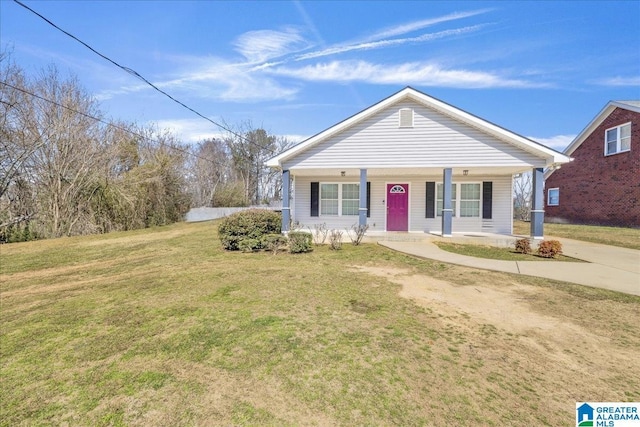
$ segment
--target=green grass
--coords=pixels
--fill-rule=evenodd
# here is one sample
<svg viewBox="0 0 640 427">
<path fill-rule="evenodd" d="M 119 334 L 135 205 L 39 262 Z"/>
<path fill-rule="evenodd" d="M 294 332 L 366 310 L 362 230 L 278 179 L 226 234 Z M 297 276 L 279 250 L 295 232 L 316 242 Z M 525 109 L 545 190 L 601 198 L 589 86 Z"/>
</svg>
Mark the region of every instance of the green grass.
<svg viewBox="0 0 640 427">
<path fill-rule="evenodd" d="M 489 259 L 513 261 L 557 261 L 580 262 L 580 260 L 573 258 L 561 255 L 555 258 L 547 258 L 541 257 L 535 254 L 535 247 L 534 253 L 528 254 L 516 253 L 514 249 L 497 247 L 484 245 L 466 244 L 461 244 L 445 242 L 434 242 L 440 249 L 457 254 L 481 258 Z"/>
<path fill-rule="evenodd" d="M 556 224 L 544 223 L 544 234 L 550 236 L 567 238 L 634 249 L 640 250 L 640 228 L 607 227 L 603 226 L 560 224 Z M 529 235 L 530 223 L 522 221 L 514 221 L 514 234 L 519 235 Z"/>
<path fill-rule="evenodd" d="M 0 426 L 62 425 L 103 426 L 175 425 L 481 425 L 532 424 L 543 420 L 550 425 L 569 425 L 573 416 L 564 389 L 580 396 L 604 395 L 613 400 L 638 399 L 640 365 L 634 357 L 624 363 L 612 357 L 640 351 L 638 310 L 640 298 L 553 281 L 469 269 L 405 256 L 376 245 L 344 246 L 340 252 L 317 246 L 310 254 L 228 253 L 220 250 L 215 223 L 183 224 L 135 232 L 31 242 L 0 246 Z M 594 334 L 612 338 L 596 350 L 581 345 L 575 349 L 580 365 L 598 366 L 604 377 L 584 382 L 572 363 L 566 366 L 547 359 L 548 352 L 533 351 L 525 342 L 543 335 L 511 330 L 438 302 L 424 306 L 398 295 L 400 286 L 385 277 L 360 272 L 355 267 L 400 269 L 428 280 L 448 281 L 454 288 L 480 292 L 488 286 L 519 286 L 536 290 L 522 295 L 529 309 L 571 324 L 571 336 L 582 327 Z M 555 329 L 547 341 L 559 335 Z"/>
</svg>

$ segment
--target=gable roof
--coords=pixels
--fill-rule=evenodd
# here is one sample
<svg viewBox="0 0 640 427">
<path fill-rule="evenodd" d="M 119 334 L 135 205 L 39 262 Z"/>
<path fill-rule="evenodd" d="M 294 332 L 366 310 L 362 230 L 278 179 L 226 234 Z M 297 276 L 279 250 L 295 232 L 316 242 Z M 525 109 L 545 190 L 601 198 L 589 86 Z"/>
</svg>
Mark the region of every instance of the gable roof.
<svg viewBox="0 0 640 427">
<path fill-rule="evenodd" d="M 547 159 L 547 166 L 555 164 L 570 162 L 570 158 L 562 153 L 482 119 L 476 116 L 430 96 L 411 87 L 407 87 L 358 113 L 315 135 L 268 160 L 266 164 L 270 167 L 279 167 L 286 161 L 314 146 L 341 132 L 396 103 L 405 100 L 413 101 L 475 128 L 483 132 L 531 153 L 538 157 Z"/>
<path fill-rule="evenodd" d="M 570 156 L 599 125 L 617 108 L 624 109 L 635 112 L 640 113 L 640 100 L 631 100 L 629 101 L 610 101 L 582 131 L 576 137 L 563 151 L 565 154 Z"/>
</svg>

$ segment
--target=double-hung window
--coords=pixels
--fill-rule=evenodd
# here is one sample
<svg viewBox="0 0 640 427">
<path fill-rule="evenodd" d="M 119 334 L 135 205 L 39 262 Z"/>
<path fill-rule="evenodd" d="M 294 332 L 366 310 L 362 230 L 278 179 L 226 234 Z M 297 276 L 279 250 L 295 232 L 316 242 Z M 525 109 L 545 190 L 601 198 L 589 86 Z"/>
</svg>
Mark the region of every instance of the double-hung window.
<svg viewBox="0 0 640 427">
<path fill-rule="evenodd" d="M 628 123 L 605 130 L 605 155 L 610 155 L 630 150 L 631 140 L 631 123 Z"/>
<path fill-rule="evenodd" d="M 436 196 L 437 216 L 442 216 L 443 204 L 443 191 L 444 187 L 443 183 L 438 183 L 437 186 Z M 456 208 L 456 204 L 457 184 L 453 184 L 451 189 L 452 193 L 451 197 L 452 205 L 453 212 L 455 217 Z"/>
<path fill-rule="evenodd" d="M 359 213 L 359 184 L 355 183 L 320 183 L 320 215 L 331 216 L 357 216 Z"/>
<path fill-rule="evenodd" d="M 481 189 L 479 183 L 462 183 L 460 186 L 460 217 L 480 217 L 481 197 Z"/>
<path fill-rule="evenodd" d="M 454 217 L 480 217 L 481 211 L 481 183 L 459 183 L 461 184 L 452 183 L 451 194 L 452 209 Z M 443 183 L 438 183 L 436 187 L 436 212 L 437 216 L 442 216 L 443 204 Z"/>
<path fill-rule="evenodd" d="M 547 195 L 548 195 L 547 201 L 547 205 L 550 206 L 558 206 L 559 204 L 559 188 L 550 188 L 548 191 Z"/>
</svg>

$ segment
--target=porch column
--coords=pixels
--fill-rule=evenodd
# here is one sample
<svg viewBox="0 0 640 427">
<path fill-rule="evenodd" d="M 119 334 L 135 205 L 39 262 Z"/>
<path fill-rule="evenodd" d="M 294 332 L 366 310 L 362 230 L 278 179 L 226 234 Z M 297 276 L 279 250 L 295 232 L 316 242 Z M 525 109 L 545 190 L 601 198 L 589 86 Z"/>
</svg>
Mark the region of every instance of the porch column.
<svg viewBox="0 0 640 427">
<path fill-rule="evenodd" d="M 360 174 L 359 201 L 359 226 L 364 227 L 367 223 L 367 169 L 360 169 Z"/>
<path fill-rule="evenodd" d="M 451 187 L 452 189 L 452 168 L 445 168 L 443 171 L 443 198 L 442 221 L 442 237 L 452 237 L 452 219 L 453 215 L 452 202 L 451 198 L 452 194 Z"/>
<path fill-rule="evenodd" d="M 543 168 L 534 168 L 532 171 L 533 178 L 532 187 L 532 194 L 530 216 L 530 234 L 533 239 L 543 239 L 544 207 L 544 190 L 543 192 L 544 175 Z"/>
<path fill-rule="evenodd" d="M 286 233 L 289 231 L 290 221 L 290 172 L 287 170 L 283 170 L 282 173 L 282 224 L 281 229 L 282 233 Z"/>
</svg>

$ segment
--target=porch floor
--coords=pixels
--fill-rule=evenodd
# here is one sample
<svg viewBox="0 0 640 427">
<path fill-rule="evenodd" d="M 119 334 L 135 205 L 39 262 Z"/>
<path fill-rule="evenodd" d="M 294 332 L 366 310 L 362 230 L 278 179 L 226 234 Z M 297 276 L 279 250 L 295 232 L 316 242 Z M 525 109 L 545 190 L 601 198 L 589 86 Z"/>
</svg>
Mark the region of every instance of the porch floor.
<svg viewBox="0 0 640 427">
<path fill-rule="evenodd" d="M 367 232 L 363 240 L 370 243 L 383 242 L 387 241 L 396 242 L 425 242 L 429 241 L 434 242 L 440 241 L 464 244 L 472 244 L 502 247 L 513 247 L 516 240 L 527 236 L 519 236 L 503 234 L 476 232 L 454 232 L 451 237 L 442 237 L 440 233 L 408 232 Z"/>
</svg>

